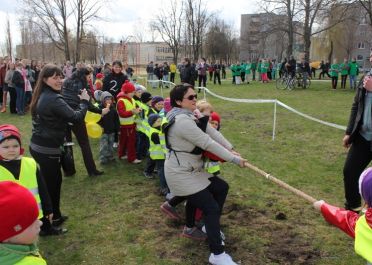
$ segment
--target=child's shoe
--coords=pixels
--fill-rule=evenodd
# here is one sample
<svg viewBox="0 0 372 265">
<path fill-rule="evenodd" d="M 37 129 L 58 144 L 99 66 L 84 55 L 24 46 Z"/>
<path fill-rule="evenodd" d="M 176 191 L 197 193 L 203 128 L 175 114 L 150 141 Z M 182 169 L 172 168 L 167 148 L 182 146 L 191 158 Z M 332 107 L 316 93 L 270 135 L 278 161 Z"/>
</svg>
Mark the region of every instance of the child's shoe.
<svg viewBox="0 0 372 265">
<path fill-rule="evenodd" d="M 201 230 L 200 231 L 197 227 L 189 228 L 185 226 L 181 235 L 183 237 L 190 238 L 190 239 L 203 241 L 207 239 L 206 233 L 205 235 Z"/>
<path fill-rule="evenodd" d="M 130 163 L 137 164 L 138 164 L 142 162 L 142 160 L 135 159 L 135 160 Z"/>
<path fill-rule="evenodd" d="M 212 252 L 209 258 L 209 263 L 213 264 L 214 265 L 238 265 L 238 264 L 234 262 L 230 256 L 225 252 L 222 253 L 218 255 L 214 255 Z"/>
<path fill-rule="evenodd" d="M 173 207 L 166 201 L 160 207 L 160 209 L 172 219 L 177 220 L 181 220 L 181 216 L 177 213 L 176 209 Z"/>
</svg>

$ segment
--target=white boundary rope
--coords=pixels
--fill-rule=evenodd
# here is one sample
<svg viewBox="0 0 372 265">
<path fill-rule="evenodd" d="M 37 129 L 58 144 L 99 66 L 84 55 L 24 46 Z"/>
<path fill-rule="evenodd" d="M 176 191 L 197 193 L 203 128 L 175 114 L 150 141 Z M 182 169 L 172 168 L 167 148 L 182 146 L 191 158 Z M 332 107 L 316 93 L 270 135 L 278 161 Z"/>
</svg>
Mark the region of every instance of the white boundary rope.
<svg viewBox="0 0 372 265">
<path fill-rule="evenodd" d="M 204 94 L 204 98 L 206 99 L 206 93 L 210 94 L 212 96 L 216 97 L 220 99 L 229 101 L 233 102 L 246 103 L 274 103 L 274 108 L 273 129 L 272 140 L 276 139 L 275 138 L 276 122 L 277 109 L 276 106 L 277 104 L 290 111 L 305 118 L 319 123 L 327 126 L 346 131 L 346 126 L 344 126 L 329 122 L 321 120 L 301 112 L 291 107 L 276 99 L 244 99 L 230 98 L 218 95 L 208 89 L 209 88 L 203 87 L 195 87 L 195 89 L 202 89 Z"/>
</svg>

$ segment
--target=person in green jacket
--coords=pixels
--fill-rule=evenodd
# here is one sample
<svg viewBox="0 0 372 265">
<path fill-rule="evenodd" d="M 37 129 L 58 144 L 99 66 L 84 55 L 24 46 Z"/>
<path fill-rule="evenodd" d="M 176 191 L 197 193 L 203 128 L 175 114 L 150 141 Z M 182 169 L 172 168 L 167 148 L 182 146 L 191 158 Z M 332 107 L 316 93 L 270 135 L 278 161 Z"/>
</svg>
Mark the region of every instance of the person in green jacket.
<svg viewBox="0 0 372 265">
<path fill-rule="evenodd" d="M 265 59 L 263 59 L 261 64 L 260 71 L 261 75 L 261 79 L 264 84 L 264 82 L 268 83 L 269 81 L 267 74 L 269 70 L 269 65 L 270 65 L 268 61 Z"/>
<path fill-rule="evenodd" d="M 0 184 L 0 218 L 1 222 L 0 229 L 0 265 L 46 265 L 46 261 L 41 256 L 37 248 L 36 244 L 42 223 L 38 218 L 39 212 L 38 205 L 34 196 L 28 189 L 12 181 L 2 181 Z"/>
<path fill-rule="evenodd" d="M 245 82 L 245 78 L 246 72 L 245 73 L 246 69 L 246 64 L 247 63 L 243 62 L 240 64 L 241 70 L 241 74 L 240 74 L 242 82 L 243 83 Z"/>
<path fill-rule="evenodd" d="M 256 79 L 256 75 L 257 63 L 256 59 L 254 59 L 251 64 L 252 76 L 252 81 L 255 81 Z"/>
<path fill-rule="evenodd" d="M 262 60 L 260 59 L 257 64 L 258 79 L 260 79 L 257 81 L 261 81 L 261 70 Z"/>
<path fill-rule="evenodd" d="M 249 75 L 251 74 L 252 64 L 249 60 L 246 65 L 245 72 L 245 79 L 247 82 L 248 85 L 249 83 Z"/>
<path fill-rule="evenodd" d="M 350 85 L 350 89 L 354 89 L 355 91 L 357 84 L 357 77 L 359 73 L 359 69 L 358 65 L 356 61 L 356 60 L 355 56 L 349 64 L 349 75 Z"/>
<path fill-rule="evenodd" d="M 335 58 L 333 61 L 333 65 L 332 63 L 331 68 L 330 74 L 332 79 L 332 88 L 335 89 L 337 88 L 338 76 L 338 75 L 340 71 L 340 67 L 338 63 L 337 65 L 337 61 Z"/>
<path fill-rule="evenodd" d="M 346 83 L 347 77 L 349 70 L 349 66 L 347 58 L 344 58 L 344 60 L 342 64 L 340 64 L 341 78 L 341 88 L 344 89 L 346 88 Z"/>
</svg>

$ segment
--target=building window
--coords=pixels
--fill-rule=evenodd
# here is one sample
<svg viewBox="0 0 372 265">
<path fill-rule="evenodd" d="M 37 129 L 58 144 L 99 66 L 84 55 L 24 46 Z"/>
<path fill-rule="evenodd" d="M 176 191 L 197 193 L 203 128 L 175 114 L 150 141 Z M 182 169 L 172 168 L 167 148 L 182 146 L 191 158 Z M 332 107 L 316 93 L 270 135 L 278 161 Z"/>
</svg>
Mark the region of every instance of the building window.
<svg viewBox="0 0 372 265">
<path fill-rule="evenodd" d="M 363 60 L 363 56 L 361 55 L 357 55 L 357 59 L 358 61 L 362 61 Z"/>
<path fill-rule="evenodd" d="M 358 45 L 358 49 L 365 49 L 365 45 L 364 42 L 359 42 Z"/>
<path fill-rule="evenodd" d="M 362 16 L 360 19 L 360 25 L 366 25 L 367 24 L 367 20 L 365 16 Z"/>
</svg>

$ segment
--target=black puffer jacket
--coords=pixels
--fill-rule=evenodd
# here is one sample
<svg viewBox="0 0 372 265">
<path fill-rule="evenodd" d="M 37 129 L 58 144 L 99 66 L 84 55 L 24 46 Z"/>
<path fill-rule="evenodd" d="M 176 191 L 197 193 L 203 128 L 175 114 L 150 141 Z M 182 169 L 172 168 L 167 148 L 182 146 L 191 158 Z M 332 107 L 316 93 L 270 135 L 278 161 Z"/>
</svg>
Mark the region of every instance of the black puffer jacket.
<svg viewBox="0 0 372 265">
<path fill-rule="evenodd" d="M 126 75 L 122 73 L 117 74 L 113 72 L 112 71 L 109 75 L 105 76 L 104 80 L 103 81 L 103 86 L 102 91 L 106 91 L 110 92 L 113 96 L 114 99 L 116 99 L 117 95 L 121 92 L 121 88 L 125 81 L 126 80 L 128 79 Z"/>
<path fill-rule="evenodd" d="M 31 143 L 46 147 L 60 147 L 63 143 L 68 122 L 75 123 L 83 121 L 88 107 L 88 101 L 84 100 L 80 102 L 79 110 L 75 111 L 69 106 L 60 94 L 48 86 L 44 86 L 39 98 L 36 106 L 35 113 L 32 118 L 32 123 L 33 127 L 32 132 Z"/>
</svg>

